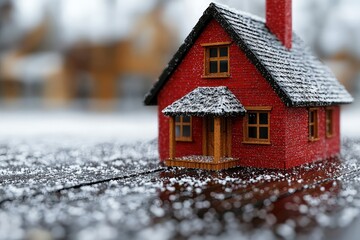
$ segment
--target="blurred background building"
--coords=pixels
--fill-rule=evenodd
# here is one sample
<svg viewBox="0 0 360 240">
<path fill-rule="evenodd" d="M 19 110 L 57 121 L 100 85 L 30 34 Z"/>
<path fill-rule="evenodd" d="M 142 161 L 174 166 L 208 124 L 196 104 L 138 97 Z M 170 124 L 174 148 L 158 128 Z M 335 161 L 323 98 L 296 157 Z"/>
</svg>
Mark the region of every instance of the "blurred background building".
<svg viewBox="0 0 360 240">
<path fill-rule="evenodd" d="M 121 111 L 123 108 L 141 106 L 143 96 L 155 81 L 171 57 L 208 5 L 211 0 L 130 0 L 0 0 L 0 108 L 72 108 Z M 322 60 L 330 66 L 338 78 L 353 95 L 357 96 L 360 89 L 360 0 L 293 0 L 293 15 L 294 29 Z M 250 12 L 263 17 L 265 13 L 265 0 L 216 0 L 235 8 Z"/>
</svg>

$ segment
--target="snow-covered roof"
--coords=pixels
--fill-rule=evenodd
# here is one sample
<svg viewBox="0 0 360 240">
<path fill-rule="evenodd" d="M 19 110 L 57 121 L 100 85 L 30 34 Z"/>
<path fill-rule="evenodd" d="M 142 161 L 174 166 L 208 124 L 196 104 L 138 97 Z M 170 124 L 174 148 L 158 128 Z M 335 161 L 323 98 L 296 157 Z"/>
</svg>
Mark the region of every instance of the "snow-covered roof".
<svg viewBox="0 0 360 240">
<path fill-rule="evenodd" d="M 145 97 L 145 104 L 150 105 L 157 105 L 157 95 L 176 68 L 181 62 L 204 28 L 211 19 L 216 19 L 257 68 L 264 78 L 269 82 L 273 89 L 287 106 L 299 107 L 304 106 L 324 106 L 338 104 L 351 103 L 353 99 L 343 86 L 338 81 L 329 69 L 318 59 L 312 54 L 310 50 L 300 38 L 294 33 L 293 38 L 292 49 L 288 50 L 267 28 L 264 20 L 232 9 L 230 9 L 222 5 L 211 3 L 192 31 L 181 46 L 160 77 L 158 81 Z"/>
<path fill-rule="evenodd" d="M 199 87 L 184 96 L 170 105 L 164 108 L 162 112 L 166 115 L 171 116 L 185 115 L 190 116 L 236 116 L 244 114 L 246 111 L 244 107 L 232 92 L 226 87 L 222 86 L 218 87 Z"/>
</svg>

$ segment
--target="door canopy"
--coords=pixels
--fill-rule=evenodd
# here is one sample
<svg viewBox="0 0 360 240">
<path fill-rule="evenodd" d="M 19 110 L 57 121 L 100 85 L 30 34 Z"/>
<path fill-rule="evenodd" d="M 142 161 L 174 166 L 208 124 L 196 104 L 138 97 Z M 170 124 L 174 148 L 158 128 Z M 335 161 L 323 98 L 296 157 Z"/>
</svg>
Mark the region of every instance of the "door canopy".
<svg viewBox="0 0 360 240">
<path fill-rule="evenodd" d="M 228 88 L 224 86 L 218 87 L 199 87 L 195 89 L 178 100 L 177 100 L 162 110 L 162 114 L 169 116 L 178 116 L 182 115 L 189 116 L 197 116 L 201 117 L 205 116 L 224 117 L 228 117 L 244 115 L 246 111 L 244 107 L 232 92 Z"/>
</svg>

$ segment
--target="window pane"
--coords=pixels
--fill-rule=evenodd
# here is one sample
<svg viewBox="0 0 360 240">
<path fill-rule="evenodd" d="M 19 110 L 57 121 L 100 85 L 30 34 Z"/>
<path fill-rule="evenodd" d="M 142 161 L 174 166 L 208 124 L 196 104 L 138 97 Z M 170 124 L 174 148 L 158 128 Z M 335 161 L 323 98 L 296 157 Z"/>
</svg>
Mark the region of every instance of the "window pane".
<svg viewBox="0 0 360 240">
<path fill-rule="evenodd" d="M 183 136 L 186 137 L 190 137 L 190 126 L 183 126 Z"/>
<path fill-rule="evenodd" d="M 227 60 L 224 60 L 220 61 L 220 72 L 228 72 L 228 61 Z"/>
<path fill-rule="evenodd" d="M 248 123 L 251 124 L 257 124 L 257 114 L 255 113 L 249 113 L 248 118 Z"/>
<path fill-rule="evenodd" d="M 210 71 L 208 72 L 213 73 L 217 73 L 218 71 L 217 61 L 210 61 Z"/>
<path fill-rule="evenodd" d="M 190 121 L 190 117 L 188 116 L 183 116 L 183 122 L 189 123 Z"/>
<path fill-rule="evenodd" d="M 180 116 L 176 116 L 175 118 L 175 122 L 180 122 Z"/>
<path fill-rule="evenodd" d="M 260 113 L 259 118 L 260 124 L 268 124 L 268 113 Z"/>
<path fill-rule="evenodd" d="M 178 125 L 176 126 L 175 127 L 175 136 L 178 137 L 176 138 L 181 137 L 180 132 L 180 126 Z"/>
<path fill-rule="evenodd" d="M 315 115 L 314 117 L 315 113 L 316 112 L 312 111 L 310 113 L 310 122 L 312 123 L 316 121 L 314 119 Z"/>
<path fill-rule="evenodd" d="M 217 52 L 218 48 L 210 48 L 210 57 L 217 57 L 218 56 Z"/>
<path fill-rule="evenodd" d="M 328 135 L 332 135 L 333 133 L 333 125 L 332 118 L 333 114 L 332 110 L 328 109 L 326 112 L 326 132 Z"/>
<path fill-rule="evenodd" d="M 259 132 L 260 130 L 259 136 L 260 134 L 259 138 L 262 139 L 268 139 L 268 127 L 260 127 Z"/>
<path fill-rule="evenodd" d="M 223 57 L 228 56 L 228 47 L 221 47 L 220 50 L 220 56 Z"/>
<path fill-rule="evenodd" d="M 310 137 L 315 137 L 315 136 L 314 133 L 315 135 L 315 130 L 314 126 L 310 126 Z"/>
<path fill-rule="evenodd" d="M 332 119 L 332 110 L 327 110 L 326 113 L 326 117 L 328 121 L 331 121 Z"/>
<path fill-rule="evenodd" d="M 249 127 L 248 130 L 248 137 L 251 138 L 257 138 L 257 128 L 255 127 Z"/>
</svg>

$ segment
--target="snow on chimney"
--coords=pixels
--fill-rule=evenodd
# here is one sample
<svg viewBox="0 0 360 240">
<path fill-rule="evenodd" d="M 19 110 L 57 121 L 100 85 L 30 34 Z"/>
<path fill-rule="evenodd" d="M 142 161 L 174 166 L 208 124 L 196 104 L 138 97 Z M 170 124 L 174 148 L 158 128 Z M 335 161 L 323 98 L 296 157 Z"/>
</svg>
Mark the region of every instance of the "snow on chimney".
<svg viewBox="0 0 360 240">
<path fill-rule="evenodd" d="M 266 25 L 273 34 L 277 36 L 277 37 L 282 43 L 286 48 L 291 49 L 292 45 L 292 0 L 266 0 Z"/>
</svg>

